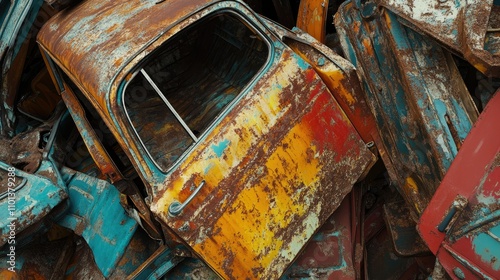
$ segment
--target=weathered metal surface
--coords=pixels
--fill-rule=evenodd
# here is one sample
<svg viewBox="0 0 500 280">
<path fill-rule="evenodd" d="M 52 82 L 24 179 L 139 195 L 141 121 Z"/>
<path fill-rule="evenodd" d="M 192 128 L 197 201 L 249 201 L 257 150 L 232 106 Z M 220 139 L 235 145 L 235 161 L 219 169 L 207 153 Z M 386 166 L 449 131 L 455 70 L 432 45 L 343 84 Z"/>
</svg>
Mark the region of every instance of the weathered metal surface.
<svg viewBox="0 0 500 280">
<path fill-rule="evenodd" d="M 0 202 L 1 209 L 5 209 L 0 215 L 0 244 L 3 245 L 8 242 L 10 236 L 15 238 L 15 234 L 18 234 L 25 229 L 43 219 L 52 209 L 63 201 L 68 196 L 62 187 L 55 184 L 48 179 L 40 176 L 26 173 L 16 169 L 14 170 L 15 177 L 8 178 L 15 178 L 17 183 L 16 188 L 8 189 L 4 196 Z M 10 166 L 0 161 L 0 168 L 3 172 L 2 177 L 7 177 Z M 47 168 L 51 170 L 52 166 L 45 166 Z"/>
<path fill-rule="evenodd" d="M 36 280 L 57 279 L 63 279 L 67 263 L 73 255 L 74 247 L 72 236 L 66 238 L 53 241 L 34 242 L 28 247 L 21 249 L 16 252 L 16 267 L 13 274 L 13 279 L 32 279 Z M 8 271 L 5 266 L 7 262 L 2 252 L 0 268 L 0 275 L 1 279 L 9 279 L 1 277 L 8 274 L 3 271 Z"/>
<path fill-rule="evenodd" d="M 166 33 L 174 33 L 197 19 L 197 17 L 188 17 L 203 8 L 219 1 L 211 0 L 201 1 L 197 0 L 155 1 L 135 1 L 83 1 L 78 5 L 71 9 L 71 13 L 60 13 L 50 19 L 39 32 L 38 41 L 49 53 L 77 84 L 85 88 L 84 95 L 88 92 L 92 96 L 87 96 L 96 106 L 102 109 L 108 108 L 108 103 L 111 85 L 118 72 L 150 44 Z"/>
<path fill-rule="evenodd" d="M 291 266 L 284 274 L 281 278 L 282 280 L 305 279 L 360 279 L 360 271 L 356 271 L 355 264 L 356 254 L 356 244 L 355 239 L 356 229 L 358 218 L 352 216 L 356 214 L 351 204 L 351 195 L 348 195 L 343 201 L 339 207 L 311 239 Z"/>
<path fill-rule="evenodd" d="M 301 0 L 297 16 L 297 21 L 296 26 L 309 34 L 321 43 L 325 43 L 326 26 L 328 6 L 329 0 Z"/>
<path fill-rule="evenodd" d="M 330 91 L 334 96 L 366 144 L 372 142 L 379 138 L 375 119 L 368 105 L 354 66 L 348 61 L 335 53 L 329 48 L 315 40 L 308 34 L 296 28 L 291 31 L 282 28 L 271 21 L 266 21 L 266 25 L 288 46 L 292 49 L 311 65 L 321 78 Z"/>
<path fill-rule="evenodd" d="M 143 263 L 147 261 L 149 257 L 153 255 L 156 250 L 161 246 L 156 240 L 151 239 L 148 235 L 142 228 L 138 228 L 135 232 L 133 236 L 125 250 L 124 249 L 123 255 L 116 267 L 115 271 L 110 275 L 109 279 L 126 279 L 128 276 L 133 274 Z"/>
<path fill-rule="evenodd" d="M 253 277 L 258 278 L 277 278 L 296 256 L 305 243 L 338 206 L 352 186 L 373 162 L 374 158 L 312 67 L 270 34 L 254 14 L 238 2 L 224 1 L 211 5 L 207 2 L 166 1 L 157 4 L 153 2 L 115 1 L 106 3 L 86 1 L 68 13 L 62 13 L 52 19 L 40 33 L 39 40 L 42 47 L 82 90 L 96 108 L 148 184 L 147 191 L 151 198 L 151 210 L 180 237 L 220 275 L 227 278 Z M 202 139 L 170 173 L 164 175 L 145 153 L 122 110 L 122 86 L 140 61 L 174 34 L 205 15 L 221 9 L 231 9 L 245 16 L 252 26 L 264 35 L 270 49 L 270 61 L 262 73 L 247 86 L 246 91 L 203 136 Z M 168 206 L 175 201 L 184 201 L 192 192 L 191 186 L 200 184 L 204 179 L 205 185 L 191 203 L 176 217 L 169 216 Z"/>
<path fill-rule="evenodd" d="M 489 76 L 500 77 L 500 33 L 498 32 L 500 27 L 500 2 L 492 0 L 476 0 L 458 1 L 444 0 L 438 1 L 428 0 L 408 2 L 399 0 L 375 0 L 380 4 L 388 8 L 405 19 L 409 21 L 411 27 L 424 32 L 458 53 L 459 53 L 480 71 Z"/>
<path fill-rule="evenodd" d="M 7 70 L 10 66 L 10 62 L 15 58 L 21 47 L 27 37 L 36 16 L 44 1 L 42 0 L 21 0 L 19 1 L 8 1 L 2 2 L 2 8 L 0 16 L 0 56 L 5 64 L 2 70 Z"/>
<path fill-rule="evenodd" d="M 340 8 L 335 19 L 344 52 L 355 65 L 362 76 L 366 91 L 366 98 L 376 119 L 383 146 L 378 148 L 388 154 L 387 158 L 382 157 L 386 166 L 395 171 L 391 178 L 411 208 L 411 213 L 414 221 L 420 216 L 456 154 L 477 116 L 477 111 L 450 55 L 446 53 L 433 41 L 401 25 L 395 15 L 385 10 L 371 9 L 366 4 L 362 10 L 356 9 L 352 2 L 346 2 Z"/>
<path fill-rule="evenodd" d="M 87 119 L 84 108 L 73 92 L 73 89 L 64 82 L 65 91 L 61 94 L 74 121 L 91 156 L 102 174 L 122 193 L 126 193 L 137 209 L 131 208 L 126 209 L 134 213 L 132 215 L 147 232 L 155 239 L 160 239 L 161 233 L 157 228 L 150 211 L 146 206 L 140 194 L 137 186 L 123 176 L 110 156 L 98 137 L 96 132 Z M 128 207 L 127 203 L 120 203 Z"/>
<path fill-rule="evenodd" d="M 74 279 L 78 280 L 81 279 L 104 280 L 108 278 L 103 277 L 103 276 L 96 264 L 93 257 L 93 253 L 91 249 L 82 237 L 77 237 L 80 239 L 76 239 L 76 245 L 75 252 L 70 259 L 65 271 L 64 279 Z M 113 278 L 109 277 L 108 279 L 124 279 L 124 277 L 118 278 Z"/>
<path fill-rule="evenodd" d="M 416 222 L 412 219 L 410 219 L 410 210 L 408 206 L 402 201 L 391 202 L 384 204 L 384 219 L 386 223 L 386 227 L 392 239 L 394 250 L 399 256 L 408 257 L 430 254 L 430 252 L 420 236 L 418 234 L 416 227 Z"/>
<path fill-rule="evenodd" d="M 120 194 L 116 188 L 105 181 L 65 168 L 61 169 L 68 189 L 68 195 L 71 202 L 68 211 L 57 223 L 67 228 L 71 229 L 86 240 L 92 250 L 96 264 L 102 272 L 105 277 L 108 277 L 114 270 L 118 262 L 121 258 L 133 235 L 137 227 L 137 222 L 127 215 L 120 202 Z"/>
<path fill-rule="evenodd" d="M 288 49 L 278 50 L 277 61 L 221 122 L 174 172 L 165 177 L 165 182 L 160 186 L 151 204 L 152 210 L 195 250 L 213 268 L 224 277 L 236 278 L 248 275 L 258 278 L 276 278 L 287 266 L 316 229 L 327 219 L 372 159 L 359 137 L 312 68 Z M 175 200 L 184 201 L 191 192 L 191 184 L 198 185 L 202 178 L 206 183 L 194 200 L 178 217 L 169 217 L 167 208 Z M 331 180 L 340 176 L 350 179 Z"/>
<path fill-rule="evenodd" d="M 500 117 L 500 94 L 497 92 L 480 116 L 470 133 L 426 210 L 419 221 L 418 230 L 429 247 L 449 274 L 456 279 L 472 279 L 477 278 L 496 279 L 500 278 L 500 228 L 499 224 L 500 208 L 499 197 L 500 173 L 500 129 L 498 121 Z"/>
<path fill-rule="evenodd" d="M 435 260 L 434 256 L 422 257 L 418 258 L 414 257 L 401 257 L 394 250 L 390 235 L 385 228 L 383 230 L 377 233 L 365 246 L 365 272 L 364 279 L 386 280 L 407 279 L 426 279 L 429 275 L 430 270 Z"/>
<path fill-rule="evenodd" d="M 0 135 L 13 137 L 14 111 L 14 106 L 13 102 L 15 97 L 15 89 L 19 84 L 19 77 L 23 67 L 28 44 L 24 44 L 30 36 L 30 30 L 33 24 L 39 21 L 35 18 L 43 3 L 43 0 L 21 0 L 19 1 L 2 1 L 0 9 L 0 57 L 1 61 L 0 65 L 1 69 L 0 105 L 1 109 L 0 118 Z M 13 71 L 9 71 L 14 64 Z"/>
<path fill-rule="evenodd" d="M 176 256 L 174 252 L 175 248 L 169 248 L 166 246 L 160 246 L 156 252 L 155 252 L 143 263 L 140 266 L 133 274 L 129 275 L 128 279 L 160 279 L 166 274 L 173 268 L 179 264 L 184 258 L 179 256 Z"/>
<path fill-rule="evenodd" d="M 42 70 L 38 72 L 31 82 L 31 86 L 29 90 L 29 94 L 23 96 L 21 100 L 17 104 L 17 109 L 23 114 L 40 121 L 44 121 L 49 119 L 61 98 L 58 93 L 49 75 L 48 69 L 44 67 Z"/>
</svg>

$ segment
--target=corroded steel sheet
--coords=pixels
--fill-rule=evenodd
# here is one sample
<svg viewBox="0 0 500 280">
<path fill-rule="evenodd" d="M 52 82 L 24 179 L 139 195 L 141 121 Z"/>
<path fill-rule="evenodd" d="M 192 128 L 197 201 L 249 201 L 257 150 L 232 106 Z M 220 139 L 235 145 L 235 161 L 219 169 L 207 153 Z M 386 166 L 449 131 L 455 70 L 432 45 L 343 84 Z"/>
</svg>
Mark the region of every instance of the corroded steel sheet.
<svg viewBox="0 0 500 280">
<path fill-rule="evenodd" d="M 82 84 L 92 95 L 91 100 L 98 103 L 102 108 L 106 107 L 106 95 L 109 91 L 112 82 L 121 67 L 129 63 L 130 59 L 159 36 L 165 33 L 171 27 L 203 7 L 217 1 L 190 0 L 160 1 L 155 0 L 141 1 L 137 0 L 131 1 L 121 0 L 117 1 L 83 1 L 76 7 L 71 8 L 71 13 L 67 12 L 60 13 L 49 20 L 39 32 L 38 40 L 49 52 L 53 57 L 57 57 L 62 68 L 68 70 L 74 77 L 76 84 Z"/>
<path fill-rule="evenodd" d="M 339 207 L 311 239 L 302 252 L 280 280 L 306 279 L 360 279 L 361 275 L 355 268 L 356 257 L 361 262 L 361 258 L 355 254 L 356 250 L 361 251 L 361 245 L 357 249 L 355 239 L 356 229 L 360 229 L 359 221 L 355 215 L 351 199 L 354 191 L 343 200 Z"/>
<path fill-rule="evenodd" d="M 383 146 L 378 148 L 387 154 L 386 158 L 382 157 L 384 164 L 395 171 L 391 178 L 411 208 L 412 217 L 416 220 L 422 213 L 456 154 L 477 116 L 477 111 L 454 63 L 453 58 L 431 39 L 401 25 L 395 15 L 384 9 L 363 10 L 363 14 L 352 2 L 345 2 L 340 8 L 335 20 L 344 52 L 355 65 L 361 74 L 366 91 L 366 98 L 376 119 Z"/>
<path fill-rule="evenodd" d="M 433 0 L 405 1 L 401 0 L 375 0 L 380 4 L 385 6 L 410 22 L 408 25 L 431 36 L 461 55 L 479 70 L 485 74 L 496 77 L 500 77 L 500 39 L 498 29 L 500 26 L 500 7 L 498 1 L 490 0 L 471 0 L 463 1 L 441 0 L 437 1 Z"/>
<path fill-rule="evenodd" d="M 426 210 L 419 221 L 418 230 L 433 253 L 437 255 L 440 262 L 450 275 L 460 279 L 500 279 L 500 228 L 499 224 L 500 212 L 500 126 L 498 121 L 500 117 L 500 95 L 498 91 L 496 95 L 492 98 L 465 140 L 461 149 Z"/>
<path fill-rule="evenodd" d="M 297 21 L 296 26 L 301 29 L 308 33 L 320 42 L 323 43 L 325 42 L 326 28 L 327 15 L 328 7 L 328 1 L 322 0 L 301 0 L 297 16 Z"/>
<path fill-rule="evenodd" d="M 15 178 L 15 187 L 6 189 L 0 200 L 0 207 L 5 210 L 0 212 L 0 245 L 6 244 L 11 236 L 15 238 L 15 233 L 18 234 L 30 226 L 39 222 L 55 207 L 67 198 L 67 194 L 64 185 L 60 185 L 39 174 L 32 174 L 26 173 L 0 161 L 0 176 L 3 183 L 7 184 L 7 178 Z M 50 162 L 44 161 L 38 171 L 50 173 L 54 173 L 55 166 Z M 15 174 L 15 176 L 8 176 L 9 172 Z"/>
<path fill-rule="evenodd" d="M 351 62 L 342 57 L 323 44 L 315 40 L 312 36 L 297 28 L 295 28 L 291 31 L 284 29 L 270 21 L 266 21 L 266 24 L 291 48 L 313 67 L 333 95 L 357 130 L 363 140 L 367 143 L 374 141 L 379 138 L 375 119 L 365 99 L 365 95 L 355 69 Z"/>
<path fill-rule="evenodd" d="M 136 221 L 129 216 L 127 214 L 120 203 L 120 195 L 117 189 L 107 182 L 69 169 L 63 169 L 62 172 L 67 184 L 69 198 L 71 202 L 68 211 L 62 218 L 57 221 L 58 224 L 73 230 L 76 234 L 82 236 L 87 242 L 92 250 L 96 264 L 105 277 L 109 277 L 116 267 L 132 237 L 138 225 Z"/>
<path fill-rule="evenodd" d="M 215 270 L 224 278 L 277 278 L 291 262 L 316 230 L 330 216 L 364 171 L 373 162 L 373 156 L 367 149 L 354 128 L 313 69 L 290 50 L 286 48 L 276 53 L 277 59 L 268 71 L 197 148 L 173 173 L 168 175 L 155 192 L 151 206 L 153 212 L 188 244 Z M 184 202 L 193 191 L 193 185 L 198 185 L 204 179 L 205 185 L 179 216 L 168 216 L 168 206 L 176 200 Z"/>
<path fill-rule="evenodd" d="M 312 36 L 297 28 L 291 30 L 287 30 L 268 20 L 266 23 L 269 28 L 290 47 L 313 67 L 328 88 L 350 120 L 365 143 L 372 147 L 371 151 L 378 152 L 384 162 L 389 162 L 388 156 L 385 152 L 378 129 L 376 120 L 370 109 L 366 96 L 356 70 L 353 64 L 323 44 L 315 40 Z M 385 166 L 392 177 L 396 177 L 392 165 Z"/>
<path fill-rule="evenodd" d="M 278 278 L 290 264 L 313 234 L 333 212 L 353 186 L 373 163 L 375 159 L 322 80 L 311 66 L 269 32 L 260 19 L 239 2 L 168 1 L 118 1 L 103 3 L 96 1 L 86 1 L 67 13 L 60 14 L 45 26 L 38 37 L 42 48 L 91 101 L 134 165 L 145 184 L 151 209 L 158 219 L 180 238 L 218 274 L 226 278 Z M 236 11 L 262 33 L 270 48 L 268 62 L 237 98 L 172 170 L 167 172 L 161 171 L 145 154 L 129 121 L 123 112 L 122 87 L 136 70 L 138 63 L 176 33 L 202 17 L 221 9 Z M 169 206 L 176 201 L 184 202 L 203 181 L 204 186 L 178 216 L 169 214 Z"/>
</svg>

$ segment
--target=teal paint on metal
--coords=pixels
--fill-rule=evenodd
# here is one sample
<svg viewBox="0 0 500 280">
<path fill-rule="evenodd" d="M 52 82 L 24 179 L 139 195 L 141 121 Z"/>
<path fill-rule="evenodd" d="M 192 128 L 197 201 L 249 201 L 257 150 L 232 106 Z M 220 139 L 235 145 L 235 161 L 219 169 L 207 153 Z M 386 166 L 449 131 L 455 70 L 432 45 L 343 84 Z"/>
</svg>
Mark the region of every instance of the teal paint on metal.
<svg viewBox="0 0 500 280">
<path fill-rule="evenodd" d="M 8 8 L 8 11 L 1 11 L 2 13 L 6 12 L 0 20 L 0 58 L 4 56 L 5 52 L 9 52 L 7 59 L 9 60 L 2 62 L 6 64 L 3 70 L 8 69 L 12 60 L 15 58 L 21 46 L 27 38 L 30 30 L 36 18 L 36 16 L 44 1 L 40 0 L 32 0 L 12 1 L 1 1 L 11 5 L 2 7 L 3 8 Z M 42 26 L 38 26 L 39 29 Z"/>
<path fill-rule="evenodd" d="M 493 270 L 500 271 L 500 261 L 496 261 L 500 259 L 500 243 L 498 239 L 500 235 L 500 226 L 498 225 L 489 229 L 487 233 L 481 233 L 474 237 L 472 244 L 475 253 L 486 263 L 490 263 Z"/>
<path fill-rule="evenodd" d="M 415 220 L 423 211 L 450 165 L 465 137 L 468 133 L 477 117 L 477 111 L 450 55 L 431 39 L 400 24 L 398 17 L 383 8 L 373 13 L 369 19 L 363 17 L 352 1 L 348 1 L 341 6 L 335 20 L 337 29 L 340 35 L 342 48 L 361 73 L 366 90 L 367 100 L 376 119 L 384 147 L 377 147 L 386 151 L 390 159 L 383 163 L 392 166 L 396 173 L 390 178 L 395 182 L 408 204 L 413 206 L 412 216 Z M 413 184 L 416 189 L 409 186 Z"/>
<path fill-rule="evenodd" d="M 306 61 L 296 54 L 291 55 L 297 60 L 297 65 L 301 68 L 299 69 L 305 70 L 309 68 L 310 68 L 310 66 Z"/>
<path fill-rule="evenodd" d="M 221 142 L 220 142 L 218 146 L 212 145 L 212 148 L 215 153 L 217 157 L 221 157 L 223 155 L 224 151 L 228 146 L 230 142 L 230 141 L 226 139 Z"/>
<path fill-rule="evenodd" d="M 413 29 L 431 37 L 456 53 L 461 55 L 486 76 L 499 77 L 500 73 L 500 57 L 498 51 L 500 44 L 500 37 L 496 28 L 498 26 L 499 4 L 493 0 L 449 1 L 421 0 L 417 2 L 413 2 L 398 0 L 376 0 L 377 4 L 384 6 L 402 18 L 401 22 Z"/>
<path fill-rule="evenodd" d="M 18 169 L 15 169 L 16 181 L 20 183 L 19 189 L 15 190 L 15 202 L 13 211 L 7 211 L 9 208 L 9 202 L 8 195 L 0 200 L 0 209 L 5 209 L 5 211 L 0 211 L 0 246 L 6 243 L 10 234 L 9 226 L 11 222 L 15 222 L 15 232 L 18 233 L 41 220 L 56 206 L 66 199 L 67 195 L 65 191 L 64 185 L 59 185 L 44 177 L 34 174 L 29 174 Z M 49 170 L 54 170 L 55 168 L 50 162 L 46 161 L 41 163 L 40 171 Z M 0 169 L 6 173 L 12 166 L 0 161 Z"/>
<path fill-rule="evenodd" d="M 498 92 L 487 105 L 464 142 L 442 182 L 422 216 L 418 226 L 418 231 L 431 251 L 435 254 L 443 268 L 451 275 L 460 270 L 465 279 L 500 279 L 500 267 L 498 261 L 500 257 L 500 209 L 498 188 L 500 184 L 500 144 L 498 140 L 500 136 L 499 122 L 500 114 L 500 96 Z"/>
<path fill-rule="evenodd" d="M 114 270 L 118 262 L 121 258 L 137 227 L 137 222 L 127 215 L 120 202 L 120 194 L 116 188 L 105 181 L 66 168 L 62 168 L 62 173 L 67 183 L 70 202 L 70 207 L 67 214 L 57 222 L 63 226 L 74 230 L 76 234 L 81 235 L 87 242 L 92 250 L 97 265 L 105 277 L 108 277 Z"/>
</svg>

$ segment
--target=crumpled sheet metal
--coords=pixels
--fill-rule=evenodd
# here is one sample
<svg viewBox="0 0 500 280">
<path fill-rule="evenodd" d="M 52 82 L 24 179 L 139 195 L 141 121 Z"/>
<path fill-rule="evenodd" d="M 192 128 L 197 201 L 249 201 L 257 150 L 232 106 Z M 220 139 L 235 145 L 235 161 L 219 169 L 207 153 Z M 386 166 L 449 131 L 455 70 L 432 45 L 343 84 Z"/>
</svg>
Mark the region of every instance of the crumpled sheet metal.
<svg viewBox="0 0 500 280">
<path fill-rule="evenodd" d="M 419 221 L 418 230 L 429 247 L 449 274 L 460 279 L 500 279 L 500 273 L 500 211 L 500 141 L 500 90 L 492 98 L 471 131 L 426 210 Z"/>
<path fill-rule="evenodd" d="M 371 14 L 363 14 L 350 2 L 345 2 L 336 14 L 335 21 L 344 52 L 350 61 L 354 63 L 363 79 L 369 105 L 376 119 L 383 145 L 380 149 L 388 155 L 389 161 L 382 157 L 386 166 L 392 167 L 395 172 L 391 178 L 410 206 L 413 219 L 417 220 L 429 201 L 477 117 L 477 111 L 463 82 L 451 55 L 447 53 L 434 41 L 400 24 L 396 16 L 387 10 L 372 9 Z"/>
<path fill-rule="evenodd" d="M 0 246 L 4 245 L 8 240 L 11 231 L 9 227 L 11 222 L 15 223 L 15 232 L 18 234 L 30 226 L 40 221 L 55 207 L 61 203 L 68 197 L 64 185 L 58 184 L 40 175 L 40 173 L 54 173 L 56 168 L 50 161 L 43 161 L 38 170 L 39 174 L 29 174 L 17 169 L 14 170 L 17 185 L 15 192 L 15 206 L 14 211 L 7 211 L 9 209 L 9 202 L 8 195 L 4 197 L 0 200 L 0 208 L 5 210 L 0 212 Z M 4 162 L 0 162 L 0 168 L 2 171 L 2 177 L 8 175 L 8 169 L 12 167 Z"/>
<path fill-rule="evenodd" d="M 108 277 L 115 269 L 137 228 L 137 222 L 126 214 L 125 210 L 120 203 L 120 193 L 114 186 L 105 181 L 65 168 L 62 170 L 63 176 L 67 183 L 68 195 L 71 202 L 67 213 L 60 219 L 56 222 L 60 225 L 73 230 L 76 234 L 82 236 L 87 242 L 92 250 L 97 265 L 105 277 Z"/>
<path fill-rule="evenodd" d="M 480 71 L 489 76 L 500 77 L 500 4 L 493 0 L 462 0 L 458 1 L 448 0 L 420 0 L 416 1 L 394 0 L 374 0 L 379 4 L 386 7 L 409 22 L 409 26 L 434 38 L 452 50 L 460 54 Z"/>
</svg>

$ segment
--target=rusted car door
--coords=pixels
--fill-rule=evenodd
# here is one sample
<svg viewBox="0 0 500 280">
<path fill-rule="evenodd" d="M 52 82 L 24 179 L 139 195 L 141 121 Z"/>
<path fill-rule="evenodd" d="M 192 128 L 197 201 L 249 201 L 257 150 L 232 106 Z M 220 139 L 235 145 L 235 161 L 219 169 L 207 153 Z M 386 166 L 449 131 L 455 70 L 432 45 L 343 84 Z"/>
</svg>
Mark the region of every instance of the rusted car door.
<svg viewBox="0 0 500 280">
<path fill-rule="evenodd" d="M 223 278 L 246 278 L 265 279 L 278 278 L 313 234 L 335 210 L 353 185 L 373 162 L 374 158 L 314 69 L 266 30 L 264 26 L 248 19 L 251 15 L 242 16 L 239 12 L 226 10 L 217 12 L 182 30 L 139 64 L 122 92 L 123 108 L 133 133 L 140 140 L 145 162 L 155 166 L 153 170 L 151 209 L 168 228 L 185 242 L 210 266 Z"/>
</svg>

